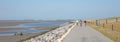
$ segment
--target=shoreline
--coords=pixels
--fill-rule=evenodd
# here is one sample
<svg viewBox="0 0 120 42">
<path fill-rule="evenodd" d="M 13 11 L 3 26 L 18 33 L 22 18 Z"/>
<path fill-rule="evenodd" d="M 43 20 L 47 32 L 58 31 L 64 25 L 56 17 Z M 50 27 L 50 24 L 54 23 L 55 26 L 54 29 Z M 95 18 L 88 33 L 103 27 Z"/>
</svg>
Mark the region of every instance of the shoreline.
<svg viewBox="0 0 120 42">
<path fill-rule="evenodd" d="M 35 29 L 42 30 L 50 30 L 48 31 L 42 32 L 32 33 L 28 33 L 21 35 L 23 36 L 18 35 L 8 36 L 0 36 L 0 42 L 16 42 L 20 40 L 21 38 L 21 40 L 24 39 L 25 39 L 36 36 L 37 35 L 41 35 L 45 33 L 46 32 L 48 32 L 52 30 L 57 29 L 55 28 L 59 26 L 53 26 L 51 27 L 45 27 L 37 28 Z M 22 29 L 20 29 L 16 28 L 19 30 L 22 30 Z M 23 29 L 23 30 L 25 29 L 23 27 Z M 14 27 L 13 29 L 15 30 Z M 6 29 L 8 29 L 7 27 Z"/>
<path fill-rule="evenodd" d="M 21 36 L 20 35 L 8 36 L 0 36 L 0 42 L 17 42 L 18 40 L 25 39 L 31 37 L 35 35 L 42 34 L 42 32 L 40 33 L 31 33 L 25 34 Z"/>
<path fill-rule="evenodd" d="M 31 33 L 23 34 L 22 36 L 18 35 L 8 36 L 0 36 L 0 42 L 16 42 L 20 40 L 32 37 L 35 37 L 37 35 L 43 35 L 44 33 L 52 31 L 60 26 L 61 25 L 55 26 L 57 25 L 53 26 L 49 26 L 37 27 L 32 27 L 38 30 L 50 30 L 48 31 L 43 32 Z M 0 23 L 0 26 L 12 26 L 25 23 L 37 23 L 35 22 L 14 22 L 10 21 L 12 22 L 7 21 L 6 23 L 6 21 L 2 21 L 2 23 L 0 20 L 1 25 Z M 25 30 L 29 28 L 21 28 L 17 27 L 19 28 L 15 27 L 17 28 L 0 28 L 0 31 L 6 31 L 19 30 Z M 64 24 L 64 23 L 63 22 L 63 24 Z"/>
<path fill-rule="evenodd" d="M 54 30 L 48 32 L 42 35 L 40 35 L 36 37 L 32 38 L 28 40 L 22 41 L 25 42 L 38 42 L 36 41 L 42 42 L 46 42 L 44 41 L 51 42 L 61 42 L 64 38 L 70 31 L 75 25 L 77 23 L 72 23 L 68 24 L 64 26 L 58 28 Z"/>
</svg>

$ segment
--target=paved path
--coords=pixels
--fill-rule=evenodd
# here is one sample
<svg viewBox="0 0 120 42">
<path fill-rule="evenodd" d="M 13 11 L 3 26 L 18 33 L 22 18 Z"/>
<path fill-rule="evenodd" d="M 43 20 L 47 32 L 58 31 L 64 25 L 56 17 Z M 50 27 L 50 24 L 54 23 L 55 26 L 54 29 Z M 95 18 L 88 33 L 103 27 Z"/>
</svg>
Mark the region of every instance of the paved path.
<svg viewBox="0 0 120 42">
<path fill-rule="evenodd" d="M 65 38 L 63 41 L 64 42 L 113 42 L 113 41 L 103 35 L 99 32 L 95 30 L 88 26 L 84 26 L 80 27 L 81 26 L 76 25 L 71 31 Z"/>
</svg>

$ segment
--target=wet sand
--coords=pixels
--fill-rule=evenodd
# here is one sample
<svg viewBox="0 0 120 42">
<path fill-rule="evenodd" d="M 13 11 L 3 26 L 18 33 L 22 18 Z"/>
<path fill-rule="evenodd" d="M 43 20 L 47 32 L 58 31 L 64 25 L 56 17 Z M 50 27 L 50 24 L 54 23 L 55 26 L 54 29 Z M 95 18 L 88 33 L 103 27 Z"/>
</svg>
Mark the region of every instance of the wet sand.
<svg viewBox="0 0 120 42">
<path fill-rule="evenodd" d="M 19 40 L 20 36 L 0 36 L 0 42 L 17 42 L 15 41 Z M 12 22 L 14 21 L 4 20 L 0 20 L 0 26 L 13 26 L 24 23 L 26 22 L 20 22 L 16 21 Z M 0 31 L 4 31 L 13 30 L 23 30 L 23 28 L 0 28 Z M 26 37 L 25 34 L 24 36 Z"/>
<path fill-rule="evenodd" d="M 22 36 L 18 35 L 8 36 L 0 36 L 0 42 L 15 42 L 21 39 L 24 39 L 35 36 L 36 35 L 40 35 L 44 33 L 45 32 L 41 32 L 37 33 L 31 33 L 23 34 Z M 30 21 L 26 20 L 28 21 L 20 20 L 0 20 L 0 26 L 13 26 L 25 23 L 40 23 L 42 21 Z M 56 29 L 56 28 L 60 26 L 48 26 L 46 27 L 32 27 L 39 30 L 50 30 L 48 31 Z M 17 27 L 19 28 L 15 27 L 17 28 L 0 28 L 0 31 L 4 31 L 13 30 L 24 30 L 26 28 L 21 28 Z"/>
<path fill-rule="evenodd" d="M 21 36 L 20 35 L 12 36 L 0 36 L 0 42 L 16 42 L 20 40 L 28 38 L 39 34 L 43 34 L 41 33 L 28 33 L 30 34 L 25 34 Z"/>
<path fill-rule="evenodd" d="M 13 30 L 24 30 L 24 28 L 0 28 L 0 31 L 4 31 Z"/>
<path fill-rule="evenodd" d="M 39 32 L 41 33 L 31 33 L 23 34 L 22 36 L 18 35 L 8 36 L 0 36 L 0 42 L 15 42 L 21 39 L 25 39 L 36 35 L 40 35 L 44 32 Z M 22 21 L 17 22 L 19 21 L 11 21 L 5 20 L 7 21 L 1 21 L 0 19 L 0 26 L 14 26 L 19 24 L 28 23 L 36 23 L 36 21 L 34 22 L 29 21 L 31 22 L 24 21 L 20 22 Z M 35 27 L 36 29 L 41 30 L 52 30 L 58 27 L 59 26 L 55 26 L 49 27 L 51 26 L 47 27 Z M 0 28 L 0 31 L 4 31 L 13 30 L 24 30 L 26 28 Z M 41 22 L 39 21 L 37 21 L 37 22 Z"/>
<path fill-rule="evenodd" d="M 23 34 L 22 36 L 18 35 L 8 36 L 0 36 L 0 42 L 15 42 L 21 40 L 19 39 L 24 39 L 34 36 L 38 35 L 42 35 L 43 32 L 39 32 L 41 33 L 31 33 Z M 55 29 L 57 27 L 43 27 L 45 28 L 41 27 L 43 28 L 37 28 L 35 29 L 42 30 L 50 30 L 48 31 Z M 21 28 L 11 28 L 13 29 L 10 28 L 10 30 L 24 30 Z M 7 30 L 5 31 L 9 30 L 9 28 L 5 28 L 4 30 Z M 3 30 L 2 28 L 1 30 Z"/>
</svg>

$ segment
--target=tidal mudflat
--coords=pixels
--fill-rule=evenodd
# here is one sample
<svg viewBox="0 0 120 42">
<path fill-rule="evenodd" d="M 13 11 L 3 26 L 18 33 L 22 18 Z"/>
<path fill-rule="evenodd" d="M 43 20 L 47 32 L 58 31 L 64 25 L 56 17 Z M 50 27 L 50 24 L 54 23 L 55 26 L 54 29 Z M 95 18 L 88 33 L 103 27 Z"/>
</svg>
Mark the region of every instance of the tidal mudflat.
<svg viewBox="0 0 120 42">
<path fill-rule="evenodd" d="M 12 21 L 14 20 L 10 21 L 9 20 L 3 21 L 4 20 L 0 21 L 0 42 L 15 42 L 21 39 L 25 39 L 29 37 L 31 37 L 37 35 L 44 34 L 42 33 L 50 31 L 56 28 L 60 25 L 66 22 L 67 21 L 41 21 L 43 22 L 39 21 L 14 21 L 16 20 Z M 22 35 L 19 34 L 23 33 L 22 34 Z"/>
</svg>

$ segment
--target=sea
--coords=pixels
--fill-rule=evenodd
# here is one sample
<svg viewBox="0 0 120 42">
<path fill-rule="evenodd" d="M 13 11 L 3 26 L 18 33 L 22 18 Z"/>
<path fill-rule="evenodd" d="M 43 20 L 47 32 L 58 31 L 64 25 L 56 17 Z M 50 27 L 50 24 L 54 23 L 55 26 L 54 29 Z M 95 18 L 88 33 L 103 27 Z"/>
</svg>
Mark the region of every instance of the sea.
<svg viewBox="0 0 120 42">
<path fill-rule="evenodd" d="M 26 28 L 23 30 L 12 30 L 4 31 L 0 31 L 0 36 L 13 36 L 16 32 L 20 32 L 24 34 L 30 33 L 34 33 L 43 32 L 50 31 L 48 30 L 39 30 L 34 27 L 41 27 L 54 26 L 59 26 L 68 24 L 68 21 L 41 21 L 43 22 L 35 23 L 25 23 L 13 26 L 0 26 L 0 28 Z"/>
</svg>

